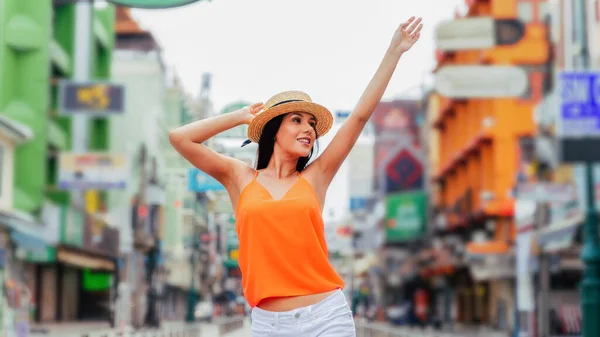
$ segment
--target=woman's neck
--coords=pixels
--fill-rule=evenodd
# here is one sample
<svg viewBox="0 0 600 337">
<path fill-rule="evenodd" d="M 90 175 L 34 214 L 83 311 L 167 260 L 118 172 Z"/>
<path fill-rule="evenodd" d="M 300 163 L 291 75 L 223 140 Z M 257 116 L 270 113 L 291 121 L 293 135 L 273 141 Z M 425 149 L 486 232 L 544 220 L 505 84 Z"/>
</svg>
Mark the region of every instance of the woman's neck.
<svg viewBox="0 0 600 337">
<path fill-rule="evenodd" d="M 297 172 L 296 168 L 297 166 L 298 159 L 287 156 L 282 155 L 278 155 L 274 152 L 265 170 L 272 176 L 278 179 L 282 179 L 287 178 L 291 176 Z"/>
</svg>

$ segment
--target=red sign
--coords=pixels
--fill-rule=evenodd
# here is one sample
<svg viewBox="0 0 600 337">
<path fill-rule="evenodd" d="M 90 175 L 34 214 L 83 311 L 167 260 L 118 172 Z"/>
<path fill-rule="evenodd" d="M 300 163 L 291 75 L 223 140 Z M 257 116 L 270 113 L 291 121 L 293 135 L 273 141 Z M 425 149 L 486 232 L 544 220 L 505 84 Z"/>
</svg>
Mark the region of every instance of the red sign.
<svg viewBox="0 0 600 337">
<path fill-rule="evenodd" d="M 350 226 L 339 226 L 336 231 L 338 235 L 346 237 L 352 235 L 352 230 Z"/>
<path fill-rule="evenodd" d="M 421 160 L 414 155 L 408 148 L 404 148 L 399 151 L 396 154 L 385 167 L 386 176 L 385 183 L 385 189 L 386 193 L 394 193 L 413 190 L 424 189 L 424 169 Z"/>
<path fill-rule="evenodd" d="M 139 207 L 138 205 L 138 216 L 141 218 L 147 217 L 148 215 L 148 207 L 144 205 L 140 205 Z"/>
</svg>

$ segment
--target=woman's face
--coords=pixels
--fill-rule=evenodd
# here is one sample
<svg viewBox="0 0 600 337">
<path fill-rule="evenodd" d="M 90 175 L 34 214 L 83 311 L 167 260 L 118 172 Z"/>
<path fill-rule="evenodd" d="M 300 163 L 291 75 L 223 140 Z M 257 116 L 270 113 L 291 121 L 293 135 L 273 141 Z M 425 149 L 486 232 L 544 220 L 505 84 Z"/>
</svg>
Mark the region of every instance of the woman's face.
<svg viewBox="0 0 600 337">
<path fill-rule="evenodd" d="M 316 139 L 316 133 L 315 129 L 317 121 L 313 115 L 303 112 L 293 112 L 285 115 L 283 119 L 280 127 L 276 135 L 276 139 L 275 144 L 291 155 L 299 157 L 308 157 Z"/>
</svg>

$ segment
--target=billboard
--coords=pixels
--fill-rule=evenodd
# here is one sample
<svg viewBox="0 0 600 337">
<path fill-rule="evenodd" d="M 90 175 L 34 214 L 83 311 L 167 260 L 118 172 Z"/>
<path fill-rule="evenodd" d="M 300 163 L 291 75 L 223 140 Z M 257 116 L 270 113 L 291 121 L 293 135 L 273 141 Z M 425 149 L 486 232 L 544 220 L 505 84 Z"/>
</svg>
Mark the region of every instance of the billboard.
<svg viewBox="0 0 600 337">
<path fill-rule="evenodd" d="M 80 189 L 96 189 L 100 190 L 111 189 L 123 189 L 127 186 L 128 172 L 127 158 L 124 155 L 111 153 L 83 153 L 79 154 L 71 153 L 61 153 L 59 156 L 59 168 L 58 185 L 59 189 L 67 190 Z"/>
<path fill-rule="evenodd" d="M 427 220 L 426 216 L 427 208 L 427 196 L 425 192 L 420 191 L 416 192 L 390 194 L 386 198 L 386 241 L 389 243 L 410 241 L 418 238 L 425 233 Z"/>
<path fill-rule="evenodd" d="M 416 148 L 421 147 L 420 140 L 421 127 L 424 121 L 422 105 L 421 100 L 396 100 L 389 102 L 381 102 L 377 105 L 372 118 L 375 134 L 375 152 L 373 160 L 374 170 L 374 189 L 378 190 L 382 190 L 384 186 L 382 183 L 385 178 L 380 175 L 385 174 L 385 163 L 397 152 L 398 144 L 410 144 Z"/>
</svg>

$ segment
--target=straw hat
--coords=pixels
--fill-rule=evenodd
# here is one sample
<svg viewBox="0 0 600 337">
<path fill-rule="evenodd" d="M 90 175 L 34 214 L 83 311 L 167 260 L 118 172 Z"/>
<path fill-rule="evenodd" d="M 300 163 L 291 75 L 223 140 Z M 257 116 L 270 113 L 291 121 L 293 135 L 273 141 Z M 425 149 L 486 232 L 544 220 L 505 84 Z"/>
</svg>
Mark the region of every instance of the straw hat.
<svg viewBox="0 0 600 337">
<path fill-rule="evenodd" d="M 250 124 L 248 130 L 248 138 L 255 143 L 259 142 L 264 126 L 273 118 L 280 115 L 292 112 L 303 112 L 311 114 L 316 117 L 316 130 L 319 137 L 324 135 L 331 129 L 333 122 L 333 117 L 330 111 L 326 108 L 318 104 L 313 103 L 309 95 L 300 91 L 287 91 L 275 95 L 266 102 L 262 111 L 257 114 Z"/>
</svg>

